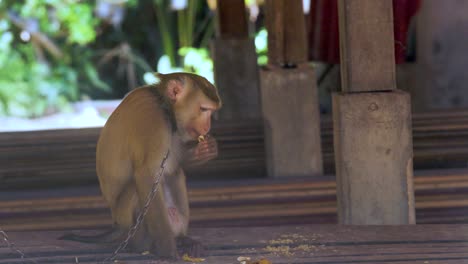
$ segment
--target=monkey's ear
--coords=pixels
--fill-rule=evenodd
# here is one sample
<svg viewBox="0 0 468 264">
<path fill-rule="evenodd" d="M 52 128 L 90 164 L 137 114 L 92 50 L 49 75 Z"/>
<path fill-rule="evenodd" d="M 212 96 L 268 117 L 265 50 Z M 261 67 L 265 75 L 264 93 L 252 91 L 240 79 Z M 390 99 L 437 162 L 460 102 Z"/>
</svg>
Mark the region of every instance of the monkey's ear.
<svg viewBox="0 0 468 264">
<path fill-rule="evenodd" d="M 167 95 L 171 100 L 176 101 L 180 96 L 183 89 L 183 86 L 181 82 L 176 80 L 170 80 L 167 85 Z"/>
</svg>

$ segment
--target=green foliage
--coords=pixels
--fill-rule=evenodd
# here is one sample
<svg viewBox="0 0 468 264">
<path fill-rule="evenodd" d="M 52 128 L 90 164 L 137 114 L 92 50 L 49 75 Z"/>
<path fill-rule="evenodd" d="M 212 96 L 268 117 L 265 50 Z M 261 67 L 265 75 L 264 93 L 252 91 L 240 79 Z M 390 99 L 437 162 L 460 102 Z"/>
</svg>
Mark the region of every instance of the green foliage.
<svg viewBox="0 0 468 264">
<path fill-rule="evenodd" d="M 88 83 L 99 89 L 109 90 L 109 86 L 101 81 L 96 69 L 88 56 L 86 61 L 82 57 L 84 46 L 95 40 L 98 21 L 93 15 L 93 5 L 88 2 L 53 0 L 25 0 L 23 1 L 0 1 L 0 56 L 0 115 L 9 115 L 23 117 L 36 117 L 48 112 L 65 111 L 70 109 L 69 101 L 78 100 L 81 93 L 78 87 L 78 80 L 85 79 L 84 83 Z M 79 60 L 71 54 L 79 54 Z M 24 41 L 19 37 L 24 34 Z"/>
<path fill-rule="evenodd" d="M 158 13 L 159 21 L 159 26 L 164 45 L 165 54 L 161 56 L 158 62 L 157 67 L 158 72 L 167 73 L 181 70 L 196 73 L 206 78 L 212 82 L 214 81 L 213 70 L 213 62 L 209 55 L 208 48 L 209 41 L 212 37 L 214 32 L 214 16 L 210 13 L 204 13 L 200 12 L 200 4 L 203 1 L 188 1 L 188 5 L 185 9 L 175 12 L 169 12 L 163 8 L 167 8 L 168 0 L 154 0 L 160 8 Z M 267 31 L 263 26 L 255 35 L 255 43 L 259 65 L 266 65 L 268 60 L 267 55 Z M 175 29 L 168 21 L 173 21 L 177 20 L 178 30 L 173 34 L 169 33 Z M 147 83 L 155 81 L 150 74 L 145 79 Z M 254 0 L 246 0 L 246 5 L 252 5 Z M 178 46 L 172 44 L 178 42 Z M 179 57 L 175 56 L 176 52 Z M 198 21 L 196 19 L 198 14 Z"/>
<path fill-rule="evenodd" d="M 211 58 L 207 49 L 203 48 L 184 47 L 179 49 L 178 53 L 183 59 L 181 67 L 173 67 L 168 56 L 164 55 L 159 59 L 157 67 L 158 72 L 165 73 L 178 72 L 182 71 L 195 73 L 199 75 L 203 76 L 209 80 L 210 82 L 214 82 L 213 69 L 213 62 Z M 146 83 L 151 83 L 155 81 L 149 74 L 145 79 Z"/>
<path fill-rule="evenodd" d="M 72 5 L 62 5 L 56 9 L 58 19 L 64 26 L 69 32 L 68 39 L 69 43 L 77 43 L 82 45 L 90 42 L 94 40 L 96 36 L 95 29 L 93 28 L 97 25 L 97 20 L 93 18 L 91 5 L 90 7 L 89 4 L 80 4 L 79 3 Z"/>
<path fill-rule="evenodd" d="M 179 54 L 184 58 L 184 70 L 189 72 L 193 72 L 200 75 L 205 77 L 212 82 L 214 82 L 213 69 L 213 62 L 211 58 L 207 49 L 205 48 L 198 48 L 184 47 L 179 50 Z"/>
<path fill-rule="evenodd" d="M 268 39 L 267 41 L 268 34 L 266 29 L 265 28 L 261 28 L 255 37 L 255 45 L 258 58 L 258 64 L 261 65 L 266 65 L 268 61 L 267 53 L 268 43 Z"/>
<path fill-rule="evenodd" d="M 36 117 L 41 115 L 48 110 L 65 110 L 69 109 L 68 99 L 76 99 L 77 95 L 76 78 L 75 72 L 64 66 L 58 66 L 52 69 L 46 65 L 29 60 L 27 57 L 33 57 L 31 47 L 24 45 L 15 50 L 12 50 L 8 53 L 1 53 L 0 60 L 0 65 L 3 67 L 0 71 L 0 115 L 10 115 L 22 117 Z M 21 55 L 30 55 L 25 58 Z"/>
<path fill-rule="evenodd" d="M 52 0 L 26 0 L 24 5 L 18 4 L 13 7 L 13 10 L 19 12 L 21 17 L 38 20 L 40 25 L 40 30 L 45 33 L 53 35 L 59 34 L 64 35 L 69 43 L 75 43 L 83 45 L 95 40 L 96 35 L 95 28 L 98 22 L 98 21 L 93 15 L 93 5 L 88 1 L 84 2 L 76 1 Z"/>
<path fill-rule="evenodd" d="M 179 71 L 184 71 L 196 73 L 204 77 L 213 82 L 213 63 L 209 55 L 207 46 L 214 32 L 214 17 L 212 12 L 206 10 L 203 5 L 204 1 L 187 1 L 187 8 L 180 10 L 175 10 L 171 11 L 165 10 L 169 4 L 167 0 L 155 0 L 159 8 L 158 17 L 158 24 L 163 42 L 165 54 L 160 57 L 157 66 L 157 71 L 164 73 Z M 173 27 L 168 21 L 176 21 L 177 28 Z M 178 46 L 173 44 L 178 42 Z M 150 82 L 153 79 L 149 78 Z"/>
<path fill-rule="evenodd" d="M 208 45 L 214 34 L 214 12 L 208 8 L 205 0 L 188 0 L 186 7 L 179 10 L 171 10 L 171 0 L 0 0 L 0 116 L 7 115 L 26 117 L 36 117 L 49 113 L 70 110 L 70 103 L 86 96 L 95 99 L 116 97 L 121 98 L 131 89 L 143 83 L 154 82 L 154 76 L 150 73 L 156 70 L 161 72 L 184 71 L 198 73 L 213 82 L 213 64 L 208 51 Z M 261 55 L 259 63 L 266 63 L 266 31 L 260 31 L 256 39 L 257 52 Z"/>
</svg>

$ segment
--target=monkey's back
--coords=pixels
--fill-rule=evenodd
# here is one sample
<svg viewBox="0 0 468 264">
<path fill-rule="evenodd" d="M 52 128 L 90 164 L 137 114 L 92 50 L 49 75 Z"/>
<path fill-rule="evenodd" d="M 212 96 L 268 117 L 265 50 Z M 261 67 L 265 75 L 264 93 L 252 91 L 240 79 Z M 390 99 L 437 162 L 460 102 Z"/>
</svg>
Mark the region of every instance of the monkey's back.
<svg viewBox="0 0 468 264">
<path fill-rule="evenodd" d="M 147 86 L 135 90 L 128 94 L 111 115 L 102 130 L 98 141 L 96 155 L 96 168 L 102 192 L 107 201 L 111 204 L 117 200 L 120 193 L 133 179 L 134 170 L 148 163 L 148 159 L 162 160 L 165 153 L 161 153 L 161 149 L 168 149 L 171 141 L 170 125 L 167 120 L 156 96 L 150 89 L 155 89 L 155 87 Z"/>
</svg>

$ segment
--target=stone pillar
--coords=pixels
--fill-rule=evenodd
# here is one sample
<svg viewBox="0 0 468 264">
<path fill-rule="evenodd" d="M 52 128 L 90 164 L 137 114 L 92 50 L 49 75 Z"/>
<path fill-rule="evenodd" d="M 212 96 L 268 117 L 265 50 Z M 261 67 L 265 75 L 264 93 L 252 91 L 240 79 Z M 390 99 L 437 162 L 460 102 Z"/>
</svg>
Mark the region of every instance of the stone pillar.
<svg viewBox="0 0 468 264">
<path fill-rule="evenodd" d="M 261 70 L 261 102 L 265 125 L 266 162 L 268 175 L 272 177 L 295 176 L 308 176 L 321 175 L 323 171 L 320 132 L 320 122 L 318 98 L 314 69 L 307 62 L 307 47 L 304 15 L 302 9 L 302 0 L 266 0 L 266 22 L 268 33 L 268 66 Z"/>
<path fill-rule="evenodd" d="M 333 94 L 334 143 L 337 180 L 338 212 L 339 222 L 343 224 L 406 224 L 415 223 L 412 152 L 411 113 L 410 97 L 408 93 L 396 90 L 395 71 L 392 2 L 384 0 L 348 0 L 339 2 L 341 72 L 343 93 Z"/>
<path fill-rule="evenodd" d="M 219 120 L 223 121 L 251 119 L 261 119 L 261 111 L 259 95 L 259 74 L 255 47 L 253 39 L 249 37 L 245 5 L 244 0 L 217 0 L 217 32 L 215 40 L 211 44 L 212 55 L 214 60 L 214 67 L 215 83 L 218 88 L 221 97 L 223 101 L 223 106 L 218 115 Z"/>
</svg>

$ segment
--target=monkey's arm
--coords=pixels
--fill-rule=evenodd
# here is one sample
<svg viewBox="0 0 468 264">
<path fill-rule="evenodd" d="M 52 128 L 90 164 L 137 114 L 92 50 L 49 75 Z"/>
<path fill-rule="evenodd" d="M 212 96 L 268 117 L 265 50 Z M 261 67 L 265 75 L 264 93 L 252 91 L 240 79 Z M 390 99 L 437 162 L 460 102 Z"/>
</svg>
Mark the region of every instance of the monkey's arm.
<svg viewBox="0 0 468 264">
<path fill-rule="evenodd" d="M 184 168 L 188 168 L 202 165 L 211 160 L 216 158 L 218 155 L 218 149 L 217 142 L 215 138 L 209 135 L 204 141 L 200 142 L 194 147 L 188 149 L 185 161 L 184 162 Z"/>
<path fill-rule="evenodd" d="M 204 249 L 202 244 L 198 241 L 194 240 L 187 236 L 187 232 L 189 221 L 189 205 L 186 184 L 186 178 L 184 173 L 181 168 L 174 176 L 173 178 L 169 179 L 166 183 L 170 189 L 174 191 L 172 194 L 174 202 L 178 212 L 177 223 L 172 223 L 179 226 L 181 231 L 176 238 L 178 250 L 180 255 L 187 254 L 192 257 L 202 257 L 204 254 Z"/>
</svg>

